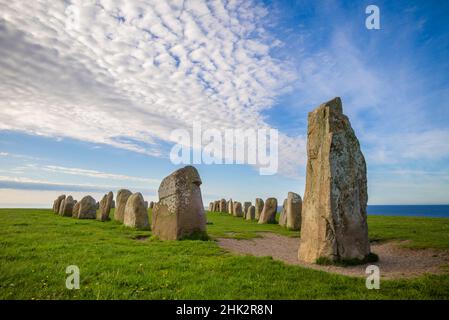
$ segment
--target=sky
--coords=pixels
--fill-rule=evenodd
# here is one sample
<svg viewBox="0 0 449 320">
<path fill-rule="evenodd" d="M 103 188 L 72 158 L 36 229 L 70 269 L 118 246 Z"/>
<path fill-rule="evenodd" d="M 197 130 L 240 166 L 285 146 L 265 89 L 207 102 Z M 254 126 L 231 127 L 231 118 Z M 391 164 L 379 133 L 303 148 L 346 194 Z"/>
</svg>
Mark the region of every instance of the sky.
<svg viewBox="0 0 449 320">
<path fill-rule="evenodd" d="M 303 196 L 305 180 L 307 114 L 322 103 L 338 96 L 359 140 L 367 163 L 369 204 L 449 204 L 449 55 L 449 3 L 445 1 L 199 1 L 123 1 L 111 0 L 79 1 L 0 1 L 0 207 L 51 207 L 54 198 L 61 193 L 72 194 L 77 200 L 88 193 L 98 200 L 104 193 L 124 188 L 143 193 L 145 200 L 157 201 L 157 189 L 162 179 L 181 166 L 171 163 L 169 153 L 175 142 L 171 133 L 178 128 L 192 132 L 192 124 L 200 122 L 204 128 L 225 129 L 271 128 L 279 131 L 279 168 L 275 175 L 261 175 L 256 164 L 195 164 L 202 179 L 203 203 L 222 198 L 244 201 L 275 196 L 280 204 L 290 190 Z M 376 4 L 380 11 L 380 30 L 366 29 L 366 6 Z"/>
</svg>

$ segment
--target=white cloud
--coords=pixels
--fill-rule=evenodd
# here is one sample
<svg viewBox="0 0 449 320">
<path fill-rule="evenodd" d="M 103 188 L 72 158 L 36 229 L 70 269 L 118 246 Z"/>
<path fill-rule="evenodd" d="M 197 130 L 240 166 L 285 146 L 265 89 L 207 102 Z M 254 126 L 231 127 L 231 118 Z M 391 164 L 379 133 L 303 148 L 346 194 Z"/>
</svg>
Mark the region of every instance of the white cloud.
<svg viewBox="0 0 449 320">
<path fill-rule="evenodd" d="M 0 0 L 2 11 L 0 15 L 0 98 L 2 105 L 0 112 L 0 130 L 20 130 L 28 133 L 56 137 L 68 137 L 95 143 L 100 143 L 156 156 L 169 156 L 162 151 L 160 141 L 170 141 L 170 132 L 177 128 L 190 129 L 193 121 L 202 121 L 206 127 L 221 128 L 243 128 L 268 127 L 260 113 L 264 109 L 271 107 L 275 99 L 295 77 L 287 63 L 279 61 L 270 56 L 270 47 L 280 43 L 266 32 L 262 23 L 267 10 L 249 1 L 132 1 L 50 1 L 14 2 Z M 286 156 L 282 158 L 281 168 L 295 168 L 299 159 L 289 157 L 290 152 L 284 152 Z M 282 136 L 281 154 L 290 145 L 303 143 L 302 139 Z"/>
</svg>

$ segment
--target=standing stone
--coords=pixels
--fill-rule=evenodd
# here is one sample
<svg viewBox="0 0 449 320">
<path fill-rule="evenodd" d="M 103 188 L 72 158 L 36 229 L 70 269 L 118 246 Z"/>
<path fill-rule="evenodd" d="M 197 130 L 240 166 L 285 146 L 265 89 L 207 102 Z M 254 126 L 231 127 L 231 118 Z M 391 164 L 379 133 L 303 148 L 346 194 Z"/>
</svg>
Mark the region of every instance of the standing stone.
<svg viewBox="0 0 449 320">
<path fill-rule="evenodd" d="M 214 204 L 215 203 L 211 202 L 210 201 L 208 211 L 211 212 L 213 211 Z"/>
<path fill-rule="evenodd" d="M 233 215 L 237 217 L 243 217 L 242 206 L 240 202 L 234 201 Z"/>
<path fill-rule="evenodd" d="M 184 238 L 184 237 L 197 234 L 201 236 L 205 234 L 206 230 L 206 219 L 202 199 L 200 186 L 202 182 L 197 170 L 192 166 L 187 166 L 180 169 L 163 179 L 158 191 L 159 197 L 159 202 L 154 205 L 152 224 L 153 234 L 163 240 L 175 240 Z"/>
<path fill-rule="evenodd" d="M 227 204 L 225 199 L 221 199 L 219 203 L 219 212 L 224 213 L 226 213 L 227 209 Z"/>
<path fill-rule="evenodd" d="M 144 201 L 144 206 L 147 211 L 148 209 L 148 204 L 149 206 L 148 201 Z"/>
<path fill-rule="evenodd" d="M 367 190 L 366 164 L 358 141 L 348 119 L 342 112 L 342 106 L 340 98 L 336 98 L 322 105 L 308 114 L 308 127 L 306 184 L 302 217 L 300 246 L 298 256 L 301 261 L 313 263 L 320 258 L 325 258 L 335 261 L 351 259 L 363 259 L 370 254 L 366 209 L 368 196 Z"/>
<path fill-rule="evenodd" d="M 60 214 L 63 216 L 67 217 L 71 217 L 73 212 L 73 209 L 75 205 L 76 201 L 74 201 L 72 196 L 68 196 L 64 201 L 63 203 L 64 203 Z"/>
<path fill-rule="evenodd" d="M 61 215 L 63 214 L 63 210 L 65 201 L 67 199 L 63 199 L 60 204 L 59 206 L 59 210 L 58 214 Z"/>
<path fill-rule="evenodd" d="M 80 205 L 81 201 L 75 201 L 75 202 L 72 212 L 72 218 L 78 218 Z"/>
<path fill-rule="evenodd" d="M 300 230 L 301 228 L 302 199 L 299 195 L 293 192 L 289 192 L 288 195 L 286 206 L 286 228 L 292 230 Z"/>
<path fill-rule="evenodd" d="M 268 198 L 265 202 L 263 209 L 260 215 L 258 223 L 260 224 L 275 223 L 276 223 L 277 203 L 277 202 L 276 198 Z"/>
<path fill-rule="evenodd" d="M 128 199 L 132 194 L 129 190 L 125 189 L 121 189 L 117 191 L 116 201 L 116 205 L 117 207 L 114 214 L 114 219 L 122 223 L 123 223 L 124 219 L 124 215 L 127 201 Z"/>
<path fill-rule="evenodd" d="M 279 219 L 279 225 L 286 227 L 287 223 L 287 216 L 286 212 L 287 208 L 287 199 L 285 199 L 283 203 L 283 204 Z"/>
<path fill-rule="evenodd" d="M 243 205 L 243 216 L 246 220 L 247 214 L 247 212 L 250 206 L 251 206 L 251 202 L 244 202 Z"/>
<path fill-rule="evenodd" d="M 96 202 L 94 198 L 88 195 L 84 197 L 80 200 L 78 216 L 76 217 L 79 219 L 96 219 Z"/>
<path fill-rule="evenodd" d="M 154 205 L 154 201 L 150 201 L 149 207 L 151 208 L 149 209 L 153 209 Z"/>
<path fill-rule="evenodd" d="M 248 208 L 246 216 L 246 220 L 254 220 L 255 218 L 255 206 L 252 205 Z"/>
<path fill-rule="evenodd" d="M 55 200 L 53 208 L 53 211 L 58 214 L 59 212 L 60 205 L 62 201 L 67 197 L 63 194 L 64 195 L 57 196 L 59 197 Z"/>
<path fill-rule="evenodd" d="M 112 205 L 113 197 L 113 193 L 111 190 L 109 193 L 104 195 L 104 196 L 100 202 L 99 211 L 97 217 L 97 219 L 101 221 L 105 221 L 109 220 L 109 216 Z"/>
<path fill-rule="evenodd" d="M 138 192 L 139 193 L 135 193 L 128 197 L 127 202 L 125 207 L 124 218 L 123 222 L 125 226 L 141 229 L 148 228 L 149 224 L 148 214 L 142 194 Z"/>
<path fill-rule="evenodd" d="M 214 212 L 219 212 L 219 209 L 220 201 L 218 200 L 214 202 Z"/>
<path fill-rule="evenodd" d="M 233 208 L 234 206 L 233 201 L 231 198 L 228 202 L 228 206 L 227 204 L 228 210 L 228 214 L 232 214 L 231 215 L 233 214 Z"/>
<path fill-rule="evenodd" d="M 255 203 L 255 219 L 258 220 L 259 220 L 261 212 L 262 212 L 264 205 L 264 201 L 260 198 L 256 198 Z"/>
</svg>

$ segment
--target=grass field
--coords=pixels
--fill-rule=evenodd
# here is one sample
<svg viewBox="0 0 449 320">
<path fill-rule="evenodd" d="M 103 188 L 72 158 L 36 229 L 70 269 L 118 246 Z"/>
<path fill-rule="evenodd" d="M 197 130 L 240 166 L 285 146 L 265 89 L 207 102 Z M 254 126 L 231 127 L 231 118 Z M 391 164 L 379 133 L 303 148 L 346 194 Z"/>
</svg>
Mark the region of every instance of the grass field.
<svg viewBox="0 0 449 320">
<path fill-rule="evenodd" d="M 57 216 L 49 210 L 40 209 L 0 209 L 0 299 L 449 299 L 449 275 L 428 275 L 412 280 L 382 280 L 380 290 L 367 290 L 364 279 L 347 277 L 285 264 L 267 257 L 237 256 L 222 250 L 213 239 L 217 237 L 249 238 L 258 236 L 257 232 L 267 231 L 298 237 L 300 233 L 286 230 L 276 225 L 261 225 L 223 214 L 208 213 L 208 233 L 213 238 L 209 241 L 159 241 L 150 238 L 151 232 L 129 229 L 113 221 L 79 220 Z M 409 240 L 407 246 L 419 248 L 436 248 L 449 251 L 449 219 L 371 216 L 369 220 L 370 238 L 382 241 L 394 239 Z M 76 265 L 80 267 L 81 289 L 69 290 L 65 288 L 66 270 L 67 265 Z"/>
</svg>

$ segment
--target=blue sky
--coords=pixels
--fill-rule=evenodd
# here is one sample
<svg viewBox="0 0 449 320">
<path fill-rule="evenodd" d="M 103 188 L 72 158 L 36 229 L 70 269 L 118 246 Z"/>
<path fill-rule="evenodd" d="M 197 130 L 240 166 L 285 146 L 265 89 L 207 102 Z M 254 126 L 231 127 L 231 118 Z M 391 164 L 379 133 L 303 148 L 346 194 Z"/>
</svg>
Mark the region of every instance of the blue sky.
<svg viewBox="0 0 449 320">
<path fill-rule="evenodd" d="M 449 3 L 442 1 L 201 1 L 101 1 L 36 1 L 31 4 L 3 2 L 0 17 L 0 197 L 0 207 L 50 206 L 55 196 L 63 192 L 79 198 L 88 193 L 98 198 L 105 192 L 123 187 L 142 192 L 147 200 L 156 200 L 159 181 L 177 168 L 167 157 L 171 148 L 170 131 L 179 128 L 190 129 L 193 121 L 201 121 L 204 126 L 218 129 L 267 127 L 280 130 L 279 173 L 271 176 L 260 176 L 257 168 L 249 165 L 196 165 L 203 180 L 202 190 L 204 202 L 223 197 L 244 201 L 275 196 L 280 203 L 290 190 L 303 195 L 305 178 L 307 113 L 323 102 L 337 96 L 342 98 L 344 108 L 360 141 L 368 166 L 369 204 L 449 204 L 449 70 Z M 375 3 L 380 9 L 381 30 L 365 29 L 365 7 Z"/>
</svg>

